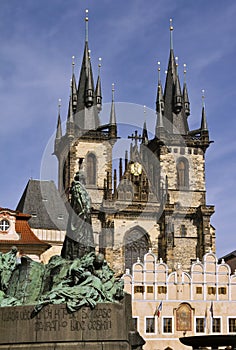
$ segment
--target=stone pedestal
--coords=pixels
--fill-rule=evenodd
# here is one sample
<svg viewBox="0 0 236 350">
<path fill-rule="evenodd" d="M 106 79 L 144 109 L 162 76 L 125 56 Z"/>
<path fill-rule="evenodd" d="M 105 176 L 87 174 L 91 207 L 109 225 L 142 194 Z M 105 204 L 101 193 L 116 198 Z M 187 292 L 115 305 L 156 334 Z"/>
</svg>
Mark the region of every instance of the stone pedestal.
<svg viewBox="0 0 236 350">
<path fill-rule="evenodd" d="M 30 316 L 34 306 L 6 307 L 0 309 L 0 350 L 30 350 L 32 349 L 43 350 L 120 350 L 141 349 L 144 342 L 137 332 L 132 332 L 131 321 L 131 300 L 129 295 L 126 295 L 122 303 L 103 303 L 99 304 L 92 310 L 86 306 L 74 313 L 68 313 L 65 305 L 49 305 L 41 310 L 39 314 L 31 320 Z"/>
</svg>

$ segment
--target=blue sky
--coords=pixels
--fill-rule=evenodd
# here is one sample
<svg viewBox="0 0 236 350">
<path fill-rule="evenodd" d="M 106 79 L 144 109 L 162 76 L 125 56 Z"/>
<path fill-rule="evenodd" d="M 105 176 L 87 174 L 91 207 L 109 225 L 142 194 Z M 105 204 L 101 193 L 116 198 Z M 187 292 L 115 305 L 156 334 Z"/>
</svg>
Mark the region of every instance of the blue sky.
<svg viewBox="0 0 236 350">
<path fill-rule="evenodd" d="M 152 110 L 155 106 L 157 75 L 157 61 L 161 62 L 161 74 L 163 83 L 169 55 L 169 19 L 173 17 L 174 31 L 174 52 L 179 58 L 179 71 L 181 76 L 183 63 L 187 63 L 187 80 L 191 109 L 189 120 L 191 129 L 199 128 L 201 112 L 201 90 L 205 89 L 206 110 L 211 139 L 215 141 L 206 152 L 207 203 L 216 205 L 216 212 L 211 220 L 216 229 L 218 258 L 236 248 L 234 237 L 234 228 L 236 220 L 236 166 L 235 157 L 236 141 L 235 137 L 236 121 L 235 115 L 236 103 L 236 91 L 235 87 L 236 73 L 235 67 L 236 45 L 235 34 L 236 0 L 189 0 L 131 0 L 127 1 L 89 0 L 44 0 L 38 1 L 0 0 L 0 100 L 1 120 L 0 139 L 1 161 L 1 207 L 15 208 L 29 178 L 40 178 L 40 170 L 45 149 L 55 130 L 58 98 L 62 99 L 61 115 L 64 121 L 67 112 L 71 71 L 71 56 L 76 55 L 75 73 L 78 78 L 84 43 L 84 10 L 89 8 L 89 43 L 95 77 L 98 57 L 102 57 L 102 82 L 104 102 L 111 102 L 111 84 L 115 82 L 116 90 L 115 95 L 116 101 L 145 105 Z M 153 123 L 147 119 L 148 127 Z M 56 164 L 56 160 L 52 158 L 51 162 Z M 144 120 L 140 120 L 140 128 Z"/>
</svg>

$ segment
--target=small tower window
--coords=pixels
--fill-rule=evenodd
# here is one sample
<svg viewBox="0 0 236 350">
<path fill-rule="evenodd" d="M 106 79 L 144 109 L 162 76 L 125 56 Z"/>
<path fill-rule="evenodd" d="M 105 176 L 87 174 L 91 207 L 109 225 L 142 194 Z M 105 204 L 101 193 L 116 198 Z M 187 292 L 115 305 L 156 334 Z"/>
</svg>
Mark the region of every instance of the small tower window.
<svg viewBox="0 0 236 350">
<path fill-rule="evenodd" d="M 96 169 L 97 161 L 96 157 L 93 153 L 89 153 L 87 156 L 87 174 L 86 181 L 88 185 L 95 185 L 96 183 Z"/>
<path fill-rule="evenodd" d="M 181 237 L 186 237 L 187 233 L 187 229 L 186 229 L 185 225 L 181 225 L 180 229 L 181 235 Z"/>
<path fill-rule="evenodd" d="M 177 166 L 177 185 L 178 189 L 187 189 L 189 185 L 189 168 L 187 159 L 183 158 L 182 158 L 178 161 Z"/>
</svg>

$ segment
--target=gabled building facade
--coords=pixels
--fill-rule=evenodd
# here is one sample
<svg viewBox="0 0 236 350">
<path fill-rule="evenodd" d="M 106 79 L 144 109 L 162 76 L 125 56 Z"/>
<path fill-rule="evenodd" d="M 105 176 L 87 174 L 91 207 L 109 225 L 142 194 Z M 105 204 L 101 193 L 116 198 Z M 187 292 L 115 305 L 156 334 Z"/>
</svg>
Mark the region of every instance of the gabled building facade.
<svg viewBox="0 0 236 350">
<path fill-rule="evenodd" d="M 180 350 L 189 349 L 179 341 L 179 337 L 189 336 L 212 335 L 236 335 L 236 273 L 231 274 L 230 266 L 226 264 L 223 259 L 219 264 L 215 254 L 209 252 L 204 255 L 202 261 L 198 260 L 192 264 L 189 273 L 185 272 L 180 264 L 176 266 L 176 268 L 173 272 L 169 273 L 170 269 L 161 259 L 158 261 L 155 254 L 150 251 L 144 256 L 142 263 L 140 259 L 132 266 L 132 272 L 127 270 L 124 276 L 125 289 L 127 293 L 132 294 L 132 304 L 134 324 L 146 342 L 145 349 L 152 350 L 161 349 L 159 350 L 173 349 Z"/>
</svg>

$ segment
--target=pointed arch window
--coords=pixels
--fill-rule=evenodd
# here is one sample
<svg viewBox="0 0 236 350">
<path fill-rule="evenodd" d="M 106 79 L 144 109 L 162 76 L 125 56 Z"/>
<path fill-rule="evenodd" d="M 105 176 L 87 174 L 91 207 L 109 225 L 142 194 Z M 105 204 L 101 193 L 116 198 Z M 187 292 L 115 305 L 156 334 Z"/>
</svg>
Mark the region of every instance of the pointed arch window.
<svg viewBox="0 0 236 350">
<path fill-rule="evenodd" d="M 87 156 L 87 175 L 86 180 L 88 185 L 95 185 L 96 183 L 96 173 L 97 161 L 96 157 L 93 153 L 89 153 Z"/>
<path fill-rule="evenodd" d="M 149 240 L 147 233 L 142 230 L 142 229 L 137 227 L 133 229 L 126 233 L 124 240 L 124 244 L 125 264 L 125 269 L 130 269 L 130 271 L 132 271 L 132 267 L 135 262 L 136 264 L 138 257 L 142 260 L 144 256 L 148 251 L 149 247 L 150 247 Z"/>
<path fill-rule="evenodd" d="M 177 188 L 180 189 L 188 189 L 189 185 L 189 167 L 188 160 L 185 158 L 180 158 L 177 163 Z"/>
</svg>

